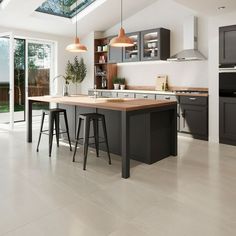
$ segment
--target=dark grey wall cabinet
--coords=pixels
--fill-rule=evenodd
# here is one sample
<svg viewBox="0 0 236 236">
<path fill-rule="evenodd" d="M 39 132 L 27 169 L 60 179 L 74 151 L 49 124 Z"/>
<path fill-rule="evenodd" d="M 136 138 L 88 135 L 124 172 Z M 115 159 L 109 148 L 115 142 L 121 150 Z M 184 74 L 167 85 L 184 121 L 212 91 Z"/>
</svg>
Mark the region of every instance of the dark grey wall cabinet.
<svg viewBox="0 0 236 236">
<path fill-rule="evenodd" d="M 199 139 L 207 140 L 208 138 L 208 98 L 206 97 L 200 97 L 180 96 L 180 132 L 184 133 L 191 134 L 192 137 Z"/>
<path fill-rule="evenodd" d="M 236 98 L 234 97 L 220 97 L 220 125 L 219 129 L 220 135 L 220 143 L 235 145 L 236 145 Z"/>
<path fill-rule="evenodd" d="M 134 42 L 134 46 L 130 47 L 127 47 L 123 48 L 123 62 L 133 62 L 140 61 L 140 32 L 136 32 L 134 33 L 130 33 L 126 35 L 131 38 Z"/>
<path fill-rule="evenodd" d="M 236 45 L 235 47 L 236 39 L 236 25 L 232 26 L 220 27 L 220 47 L 219 49 L 220 53 L 219 58 L 220 56 L 220 63 L 221 65 L 228 64 L 236 64 Z"/>
<path fill-rule="evenodd" d="M 141 60 L 143 61 L 156 60 L 165 60 L 170 57 L 170 30 L 162 28 L 150 30 L 142 31 L 141 34 Z"/>
<path fill-rule="evenodd" d="M 122 57 L 123 53 L 123 49 L 118 47 L 114 47 L 108 46 L 108 63 L 112 63 L 110 64 L 117 63 L 121 63 L 123 58 Z M 113 36 L 108 38 L 108 42 L 110 42 L 110 40 L 114 37 L 115 37 L 117 36 Z"/>
</svg>

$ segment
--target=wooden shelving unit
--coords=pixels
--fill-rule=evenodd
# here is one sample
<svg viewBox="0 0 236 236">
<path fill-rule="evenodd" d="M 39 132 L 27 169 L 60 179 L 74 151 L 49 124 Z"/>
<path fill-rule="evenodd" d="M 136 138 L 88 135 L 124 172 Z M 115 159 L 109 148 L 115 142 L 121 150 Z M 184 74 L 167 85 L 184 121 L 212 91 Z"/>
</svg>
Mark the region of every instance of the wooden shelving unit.
<svg viewBox="0 0 236 236">
<path fill-rule="evenodd" d="M 108 39 L 106 38 L 103 38 L 99 39 L 95 39 L 94 44 L 94 71 L 94 80 L 95 78 L 94 84 L 96 84 L 98 90 L 99 89 L 113 89 L 113 85 L 112 80 L 114 76 L 117 76 L 117 65 L 115 64 L 108 64 Z M 105 79 L 107 85 L 105 88 L 104 83 Z"/>
</svg>

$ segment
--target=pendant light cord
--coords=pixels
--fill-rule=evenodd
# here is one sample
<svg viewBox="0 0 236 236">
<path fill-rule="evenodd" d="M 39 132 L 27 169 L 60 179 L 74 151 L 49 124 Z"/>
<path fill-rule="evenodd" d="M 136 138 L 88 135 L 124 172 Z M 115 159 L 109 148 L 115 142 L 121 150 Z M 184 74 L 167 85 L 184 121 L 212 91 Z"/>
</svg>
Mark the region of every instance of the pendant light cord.
<svg viewBox="0 0 236 236">
<path fill-rule="evenodd" d="M 123 0 L 121 0 L 121 28 L 123 28 Z"/>
<path fill-rule="evenodd" d="M 78 0 L 76 0 L 76 12 L 75 10 L 76 16 L 76 38 L 77 40 L 78 32 L 78 31 L 77 27 L 78 29 L 77 25 L 78 27 L 77 18 L 78 20 L 77 15 L 77 10 L 78 4 Z"/>
</svg>

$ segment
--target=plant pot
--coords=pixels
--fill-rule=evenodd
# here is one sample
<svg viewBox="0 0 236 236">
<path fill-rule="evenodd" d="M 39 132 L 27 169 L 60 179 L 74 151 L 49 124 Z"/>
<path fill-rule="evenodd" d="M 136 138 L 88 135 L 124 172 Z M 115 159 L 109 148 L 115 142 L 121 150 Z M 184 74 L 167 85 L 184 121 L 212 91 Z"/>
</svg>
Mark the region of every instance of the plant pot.
<svg viewBox="0 0 236 236">
<path fill-rule="evenodd" d="M 119 90 L 120 85 L 118 84 L 114 84 L 114 90 Z"/>
<path fill-rule="evenodd" d="M 120 85 L 120 89 L 123 90 L 125 90 L 125 85 Z"/>
</svg>

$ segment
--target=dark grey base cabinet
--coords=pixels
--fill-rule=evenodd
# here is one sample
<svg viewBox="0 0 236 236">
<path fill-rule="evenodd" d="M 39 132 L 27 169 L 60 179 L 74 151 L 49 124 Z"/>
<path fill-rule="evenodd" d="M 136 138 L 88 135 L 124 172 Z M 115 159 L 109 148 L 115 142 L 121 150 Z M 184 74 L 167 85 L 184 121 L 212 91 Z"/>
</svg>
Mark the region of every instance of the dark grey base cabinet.
<svg viewBox="0 0 236 236">
<path fill-rule="evenodd" d="M 220 143 L 234 145 L 236 145 L 236 98 L 224 97 L 220 97 L 220 105 L 219 103 L 220 114 L 219 129 Z"/>
<path fill-rule="evenodd" d="M 191 135 L 192 137 L 197 139 L 208 140 L 208 99 L 205 97 L 195 97 L 181 96 L 180 99 L 180 132 L 182 133 Z"/>
</svg>

